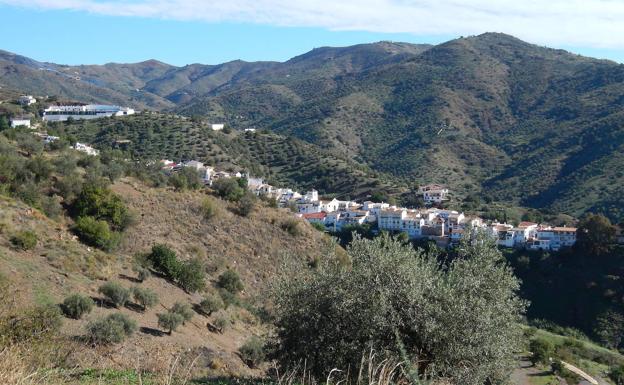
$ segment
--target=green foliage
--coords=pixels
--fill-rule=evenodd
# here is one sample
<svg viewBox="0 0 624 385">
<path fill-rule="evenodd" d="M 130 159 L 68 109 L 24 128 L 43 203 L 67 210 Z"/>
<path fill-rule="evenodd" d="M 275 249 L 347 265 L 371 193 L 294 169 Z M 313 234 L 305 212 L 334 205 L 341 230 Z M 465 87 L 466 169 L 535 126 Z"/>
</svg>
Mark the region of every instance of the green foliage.
<svg viewBox="0 0 624 385">
<path fill-rule="evenodd" d="M 124 287 L 117 282 L 107 282 L 98 288 L 98 292 L 105 296 L 115 307 L 123 306 L 127 303 L 129 299 L 131 294 L 130 290 Z"/>
<path fill-rule="evenodd" d="M 529 350 L 531 353 L 530 361 L 534 364 L 545 364 L 549 363 L 554 354 L 554 345 L 549 341 L 542 338 L 536 338 L 531 340 L 529 346 Z"/>
<path fill-rule="evenodd" d="M 0 132 L 6 130 L 10 128 L 10 126 L 6 116 L 2 115 L 1 117 L 0 115 Z"/>
<path fill-rule="evenodd" d="M 11 236 L 10 240 L 13 246 L 21 250 L 30 250 L 34 248 L 37 244 L 37 235 L 32 231 L 21 231 Z"/>
<path fill-rule="evenodd" d="M 252 368 L 256 367 L 262 362 L 266 359 L 265 344 L 263 340 L 256 336 L 252 336 L 239 348 L 239 352 L 242 359 L 246 364 Z"/>
<path fill-rule="evenodd" d="M 125 315 L 121 313 L 115 313 L 106 317 L 98 319 L 89 323 L 86 328 L 87 330 L 87 336 L 92 343 L 97 344 L 111 344 L 123 342 L 126 337 L 131 335 L 136 331 L 137 327 L 136 322 Z"/>
<path fill-rule="evenodd" d="M 282 222 L 281 225 L 282 230 L 286 231 L 286 232 L 292 236 L 298 236 L 302 235 L 302 231 L 300 225 L 300 221 L 297 221 L 299 220 L 293 218 L 289 218 Z"/>
<path fill-rule="evenodd" d="M 166 313 L 161 313 L 157 314 L 158 320 L 158 325 L 167 331 L 169 335 L 179 327 L 184 321 L 184 319 L 182 315 L 170 311 Z"/>
<path fill-rule="evenodd" d="M 26 310 L 15 317 L 11 317 L 7 320 L 0 319 L 0 343 L 4 338 L 14 342 L 26 342 L 51 338 L 59 334 L 63 319 L 61 310 L 58 305 L 48 304 L 35 306 Z"/>
<path fill-rule="evenodd" d="M 137 286 L 132 288 L 132 294 L 135 301 L 138 304 L 143 308 L 143 311 L 156 305 L 159 301 L 158 296 L 154 291 L 148 288 L 144 288 Z"/>
<path fill-rule="evenodd" d="M 232 294 L 236 294 L 243 290 L 244 288 L 243 282 L 242 282 L 238 273 L 233 270 L 229 269 L 219 275 L 217 285 Z"/>
<path fill-rule="evenodd" d="M 214 293 L 210 293 L 205 296 L 203 300 L 199 304 L 199 309 L 205 314 L 209 316 L 213 313 L 223 308 L 224 308 L 224 303 L 220 296 L 214 294 Z"/>
<path fill-rule="evenodd" d="M 78 319 L 82 318 L 86 314 L 90 313 L 92 310 L 94 305 L 94 301 L 90 297 L 86 296 L 76 293 L 69 296 L 65 298 L 62 305 L 62 309 L 66 316 L 71 318 Z"/>
<path fill-rule="evenodd" d="M 624 316 L 623 314 L 613 310 L 608 310 L 597 318 L 594 332 L 602 344 L 609 348 L 614 349 L 618 348 L 622 344 L 624 337 Z"/>
<path fill-rule="evenodd" d="M 229 327 L 231 323 L 231 319 L 225 313 L 221 313 L 223 314 L 220 314 L 215 318 L 214 323 L 217 328 L 221 330 L 225 330 L 228 326 Z"/>
<path fill-rule="evenodd" d="M 624 365 L 620 365 L 610 370 L 609 374 L 609 378 L 616 384 L 614 385 L 624 385 Z"/>
<path fill-rule="evenodd" d="M 176 282 L 187 292 L 192 293 L 203 290 L 205 287 L 205 266 L 199 259 L 195 258 L 184 262 L 179 265 Z"/>
<path fill-rule="evenodd" d="M 594 255 L 600 255 L 608 253 L 611 249 L 613 244 L 615 243 L 616 227 L 612 225 L 609 219 L 602 215 L 587 214 L 589 215 L 584 216 L 579 223 L 577 231 L 577 241 L 575 245 L 577 247 L 581 250 Z"/>
<path fill-rule="evenodd" d="M 218 212 L 218 209 L 217 204 L 214 199 L 207 197 L 202 201 L 201 208 L 201 212 L 204 219 L 209 220 L 216 216 Z"/>
<path fill-rule="evenodd" d="M 190 321 L 193 317 L 194 316 L 194 312 L 190 304 L 186 303 L 178 302 L 176 302 L 169 311 L 172 313 L 179 314 L 182 318 L 183 319 L 182 323 L 184 324 L 186 321 Z"/>
<path fill-rule="evenodd" d="M 464 241 L 456 248 L 456 257 L 445 266 L 439 265 L 436 255 L 426 255 L 386 236 L 370 240 L 356 239 L 348 250 L 353 263 L 348 270 L 332 259 L 324 259 L 317 269 L 293 271 L 277 282 L 274 288 L 275 314 L 278 341 L 275 352 L 279 363 L 286 368 L 306 360 L 308 369 L 316 378 L 325 378 L 332 368 L 358 368 L 361 357 L 372 349 L 385 352 L 383 357 L 414 360 L 434 370 L 432 376 L 448 378 L 452 384 L 481 385 L 487 380 L 493 383 L 506 380 L 516 362 L 515 355 L 522 337 L 519 321 L 525 305 L 516 294 L 519 284 L 490 237 L 480 232 L 474 242 Z"/>
<path fill-rule="evenodd" d="M 219 178 L 213 182 L 212 187 L 219 196 L 227 200 L 232 202 L 236 202 L 240 200 L 245 194 L 246 190 L 240 187 L 235 178 Z"/>
<path fill-rule="evenodd" d="M 311 226 L 315 229 L 319 231 L 323 232 L 325 231 L 325 227 L 322 223 L 316 222 L 311 222 Z"/>
<path fill-rule="evenodd" d="M 253 211 L 255 207 L 257 199 L 252 193 L 247 191 L 243 196 L 238 202 L 237 213 L 242 216 L 245 217 L 249 216 Z"/>
<path fill-rule="evenodd" d="M 109 223 L 113 231 L 122 231 L 131 223 L 131 216 L 122 200 L 108 188 L 93 184 L 86 184 L 72 205 L 72 212 L 75 217 L 91 216 L 98 220 L 103 220 Z"/>
<path fill-rule="evenodd" d="M 182 169 L 172 175 L 169 179 L 169 184 L 173 186 L 176 190 L 181 191 L 188 189 L 194 190 L 198 189 L 202 186 L 202 182 L 199 173 L 194 168 L 188 167 L 183 167 Z"/>
<path fill-rule="evenodd" d="M 119 243 L 120 239 L 120 234 L 110 230 L 109 224 L 106 221 L 100 220 L 90 216 L 85 217 L 78 217 L 73 228 L 73 230 L 83 242 L 89 245 L 94 246 L 106 251 L 111 251 L 115 249 Z"/>
<path fill-rule="evenodd" d="M 141 266 L 134 266 L 133 269 L 137 274 L 137 278 L 141 283 L 143 282 L 151 276 L 151 273 L 149 269 L 145 267 Z"/>
<path fill-rule="evenodd" d="M 166 245 L 162 244 L 153 245 L 151 252 L 147 257 L 147 259 L 155 270 L 163 274 L 169 278 L 175 280 L 178 276 L 180 268 L 180 264 L 177 259 L 175 252 Z"/>
</svg>

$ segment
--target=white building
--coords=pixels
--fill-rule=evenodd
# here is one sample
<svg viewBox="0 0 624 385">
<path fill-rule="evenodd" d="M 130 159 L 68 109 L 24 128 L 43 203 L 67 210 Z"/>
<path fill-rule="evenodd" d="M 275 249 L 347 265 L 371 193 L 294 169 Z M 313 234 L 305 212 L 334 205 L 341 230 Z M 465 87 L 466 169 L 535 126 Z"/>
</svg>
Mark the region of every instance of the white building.
<svg viewBox="0 0 624 385">
<path fill-rule="evenodd" d="M 302 199 L 303 201 L 308 202 L 315 202 L 319 200 L 318 191 L 313 189 L 305 193 Z"/>
<path fill-rule="evenodd" d="M 248 132 L 256 132 L 256 129 L 254 128 L 247 128 L 243 131 Z"/>
<path fill-rule="evenodd" d="M 77 142 L 73 147 L 75 150 L 86 153 L 87 154 L 93 156 L 95 156 L 99 154 L 99 150 L 95 149 L 92 147 L 86 144 L 80 143 Z"/>
<path fill-rule="evenodd" d="M 224 129 L 224 124 L 210 124 L 210 128 L 214 131 L 220 131 Z"/>
<path fill-rule="evenodd" d="M 13 118 L 11 119 L 10 120 L 10 125 L 12 128 L 21 127 L 26 127 L 30 128 L 31 127 L 31 123 L 30 119 L 26 118 Z"/>
<path fill-rule="evenodd" d="M 44 143 L 48 144 L 54 142 L 58 140 L 59 138 L 58 136 L 54 136 L 46 135 L 44 139 Z"/>
<path fill-rule="evenodd" d="M 527 241 L 526 247 L 533 250 L 550 250 L 557 251 L 563 248 L 572 247 L 576 241 L 576 235 L 577 229 L 572 227 L 541 227 L 536 229 L 536 238 Z"/>
<path fill-rule="evenodd" d="M 445 187 L 441 185 L 435 184 L 428 184 L 430 185 L 421 186 L 418 191 L 423 195 L 423 199 L 426 204 L 441 203 L 448 200 L 449 190 Z"/>
<path fill-rule="evenodd" d="M 51 106 L 45 109 L 43 119 L 45 121 L 65 121 L 71 118 L 77 120 L 103 118 L 101 117 L 122 116 L 131 115 L 135 113 L 134 109 L 125 107 L 102 105 L 91 105 L 78 105 L 56 106 Z"/>
<path fill-rule="evenodd" d="M 23 95 L 19 97 L 18 102 L 22 105 L 28 106 L 33 104 L 37 101 L 33 96 L 29 95 Z"/>
</svg>

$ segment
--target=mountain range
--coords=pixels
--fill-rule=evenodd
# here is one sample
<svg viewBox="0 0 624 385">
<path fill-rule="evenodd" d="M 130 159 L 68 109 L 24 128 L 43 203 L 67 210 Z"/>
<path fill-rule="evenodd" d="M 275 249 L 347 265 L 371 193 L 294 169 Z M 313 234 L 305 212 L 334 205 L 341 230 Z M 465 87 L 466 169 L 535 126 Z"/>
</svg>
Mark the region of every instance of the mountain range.
<svg viewBox="0 0 624 385">
<path fill-rule="evenodd" d="M 193 116 L 199 115 L 212 122 L 224 122 L 234 129 L 261 128 L 306 142 L 331 154 L 397 179 L 409 187 L 432 182 L 446 183 L 459 199 L 485 199 L 579 215 L 588 211 L 602 212 L 619 221 L 624 219 L 624 64 L 584 57 L 560 50 L 533 45 L 505 34 L 488 33 L 454 40 L 436 46 L 386 42 L 339 48 L 318 48 L 282 63 L 234 61 L 218 65 L 191 64 L 180 68 L 153 60 L 140 63 L 72 66 L 44 63 L 6 52 L 0 52 L 0 86 L 41 95 L 56 95 L 86 102 L 114 103 Z"/>
</svg>

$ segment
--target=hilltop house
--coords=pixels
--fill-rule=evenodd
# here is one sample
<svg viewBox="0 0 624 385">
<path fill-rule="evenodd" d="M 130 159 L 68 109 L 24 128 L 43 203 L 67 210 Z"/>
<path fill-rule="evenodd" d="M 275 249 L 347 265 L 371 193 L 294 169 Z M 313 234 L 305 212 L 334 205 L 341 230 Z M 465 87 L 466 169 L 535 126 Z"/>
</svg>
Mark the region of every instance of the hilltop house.
<svg viewBox="0 0 624 385">
<path fill-rule="evenodd" d="M 223 130 L 225 125 L 223 124 L 210 124 L 210 128 L 214 131 L 219 131 Z"/>
<path fill-rule="evenodd" d="M 18 101 L 21 105 L 26 106 L 32 105 L 32 104 L 36 103 L 37 100 L 32 96 L 30 95 L 23 95 L 19 97 Z"/>
<path fill-rule="evenodd" d="M 445 187 L 441 185 L 437 184 L 430 184 L 419 187 L 419 192 L 422 194 L 425 204 L 441 203 L 448 200 L 449 190 Z"/>
<path fill-rule="evenodd" d="M 557 251 L 563 248 L 570 247 L 574 245 L 576 241 L 576 235 L 577 229 L 572 227 L 549 227 L 540 227 L 536 229 L 535 238 L 527 241 L 526 248 L 533 250 L 550 250 Z"/>
</svg>

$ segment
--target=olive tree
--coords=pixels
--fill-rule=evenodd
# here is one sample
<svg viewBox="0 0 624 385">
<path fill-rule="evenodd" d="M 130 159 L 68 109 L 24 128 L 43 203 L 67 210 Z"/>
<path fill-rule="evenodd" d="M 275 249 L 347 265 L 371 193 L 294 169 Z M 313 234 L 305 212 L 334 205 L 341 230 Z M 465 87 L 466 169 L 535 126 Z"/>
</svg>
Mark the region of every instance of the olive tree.
<svg viewBox="0 0 624 385">
<path fill-rule="evenodd" d="M 396 361 L 409 361 L 422 373 L 467 385 L 481 385 L 487 381 L 495 383 L 507 378 L 514 365 L 514 354 L 523 336 L 518 323 L 526 305 L 517 295 L 519 284 L 492 240 L 479 232 L 472 240 L 463 240 L 456 250 L 454 259 L 442 267 L 434 254 L 426 254 L 385 235 L 373 240 L 356 239 L 348 249 L 353 264 L 347 269 L 333 259 L 323 258 L 316 270 L 295 269 L 276 282 L 273 288 L 277 334 L 275 356 L 282 367 L 293 367 L 305 361 L 310 372 L 318 378 L 324 378 L 331 369 L 337 368 L 356 373 L 362 356 L 372 349 Z"/>
</svg>

